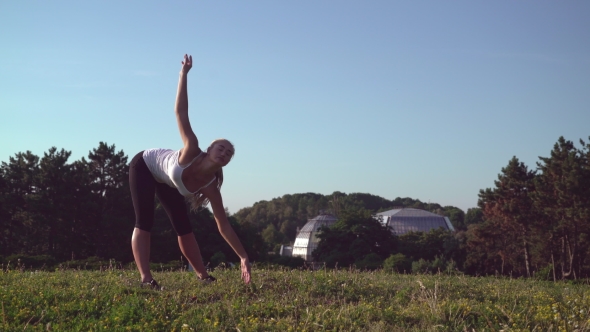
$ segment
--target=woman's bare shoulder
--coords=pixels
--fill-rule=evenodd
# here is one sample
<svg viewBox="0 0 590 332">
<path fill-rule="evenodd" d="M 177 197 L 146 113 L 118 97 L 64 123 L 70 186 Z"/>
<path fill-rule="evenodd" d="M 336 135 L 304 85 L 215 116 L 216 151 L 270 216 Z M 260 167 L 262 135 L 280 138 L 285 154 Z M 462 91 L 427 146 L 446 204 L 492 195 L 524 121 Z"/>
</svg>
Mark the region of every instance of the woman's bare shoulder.
<svg viewBox="0 0 590 332">
<path fill-rule="evenodd" d="M 194 148 L 186 147 L 185 147 L 181 149 L 180 148 L 178 161 L 180 165 L 187 165 L 202 153 L 202 151 L 198 146 Z"/>
</svg>

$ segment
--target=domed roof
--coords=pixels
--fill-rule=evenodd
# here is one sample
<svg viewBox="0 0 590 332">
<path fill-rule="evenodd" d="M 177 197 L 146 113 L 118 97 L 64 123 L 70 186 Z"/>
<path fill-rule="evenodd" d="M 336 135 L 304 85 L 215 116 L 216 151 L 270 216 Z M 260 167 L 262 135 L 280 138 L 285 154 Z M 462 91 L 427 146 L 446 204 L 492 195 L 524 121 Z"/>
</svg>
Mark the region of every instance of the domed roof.
<svg viewBox="0 0 590 332">
<path fill-rule="evenodd" d="M 298 235 L 298 237 L 300 233 L 302 236 L 308 232 L 315 232 L 320 228 L 324 226 L 330 226 L 336 222 L 337 222 L 337 218 L 330 214 L 321 214 L 313 218 L 308 220 L 308 222 L 303 226 Z"/>
<path fill-rule="evenodd" d="M 320 240 L 317 236 L 320 228 L 325 226 L 329 227 L 336 223 L 338 219 L 334 215 L 323 213 L 313 218 L 308 220 L 308 221 L 297 234 L 293 247 L 293 251 L 292 255 L 301 257 L 308 261 L 312 259 L 312 253 L 317 247 Z"/>
<path fill-rule="evenodd" d="M 376 215 L 381 217 L 382 223 L 391 228 L 392 232 L 397 235 L 402 235 L 409 232 L 427 232 L 433 229 L 443 228 L 447 230 L 454 231 L 454 228 L 450 221 L 447 217 L 423 210 L 411 208 L 402 208 L 400 209 L 394 209 L 378 213 Z"/>
</svg>

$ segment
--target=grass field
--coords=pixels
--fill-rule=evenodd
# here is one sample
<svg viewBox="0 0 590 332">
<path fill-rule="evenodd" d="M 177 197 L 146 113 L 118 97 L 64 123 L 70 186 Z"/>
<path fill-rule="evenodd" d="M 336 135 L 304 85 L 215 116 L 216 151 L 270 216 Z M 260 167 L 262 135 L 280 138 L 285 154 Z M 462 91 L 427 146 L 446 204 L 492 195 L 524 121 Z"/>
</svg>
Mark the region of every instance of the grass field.
<svg viewBox="0 0 590 332">
<path fill-rule="evenodd" d="M 219 279 L 215 284 L 201 284 L 191 272 L 156 272 L 154 276 L 163 287 L 163 292 L 139 287 L 138 272 L 131 270 L 107 269 L 103 272 L 71 270 L 48 272 L 5 270 L 0 273 L 1 331 L 280 331 L 585 331 L 590 330 L 590 286 L 583 283 L 557 283 L 520 279 L 439 275 L 405 275 L 349 270 L 331 270 L 309 271 L 253 268 L 253 284 L 245 286 L 239 278 L 238 270 L 217 270 L 212 274 Z"/>
</svg>

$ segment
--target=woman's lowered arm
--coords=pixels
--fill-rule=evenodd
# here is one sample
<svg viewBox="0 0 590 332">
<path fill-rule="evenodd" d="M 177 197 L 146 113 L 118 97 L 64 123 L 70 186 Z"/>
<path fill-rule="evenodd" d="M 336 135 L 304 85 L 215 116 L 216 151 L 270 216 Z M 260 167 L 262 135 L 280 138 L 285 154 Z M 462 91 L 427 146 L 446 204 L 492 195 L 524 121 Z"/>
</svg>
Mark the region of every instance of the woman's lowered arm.
<svg viewBox="0 0 590 332">
<path fill-rule="evenodd" d="M 250 273 L 250 264 L 248 256 L 241 242 L 229 222 L 223 206 L 221 195 L 217 187 L 212 186 L 208 188 L 203 189 L 203 193 L 206 194 L 210 201 L 214 216 L 218 226 L 219 231 L 226 241 L 240 258 L 241 264 L 241 276 L 245 283 L 249 283 L 251 278 Z"/>
</svg>

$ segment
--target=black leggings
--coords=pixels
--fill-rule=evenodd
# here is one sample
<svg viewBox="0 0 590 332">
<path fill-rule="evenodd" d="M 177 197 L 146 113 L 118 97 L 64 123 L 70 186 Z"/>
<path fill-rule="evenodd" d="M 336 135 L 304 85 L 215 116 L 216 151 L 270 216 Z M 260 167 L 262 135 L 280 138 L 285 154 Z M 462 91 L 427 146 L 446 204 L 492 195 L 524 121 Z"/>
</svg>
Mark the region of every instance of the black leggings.
<svg viewBox="0 0 590 332">
<path fill-rule="evenodd" d="M 190 224 L 184 197 L 179 193 L 177 189 L 171 187 L 166 184 L 157 182 L 151 173 L 144 160 L 143 151 L 134 156 L 130 164 L 129 177 L 129 182 L 133 204 L 136 216 L 135 227 L 145 231 L 150 232 L 154 222 L 154 217 L 155 203 L 154 196 L 156 194 L 171 221 L 172 225 L 178 236 L 185 235 L 192 232 L 192 228 Z"/>
</svg>

